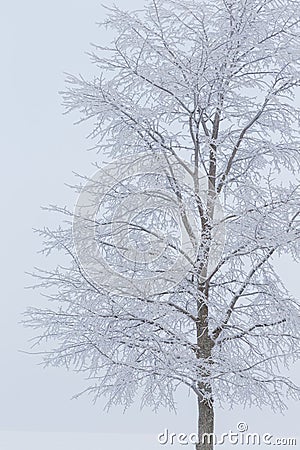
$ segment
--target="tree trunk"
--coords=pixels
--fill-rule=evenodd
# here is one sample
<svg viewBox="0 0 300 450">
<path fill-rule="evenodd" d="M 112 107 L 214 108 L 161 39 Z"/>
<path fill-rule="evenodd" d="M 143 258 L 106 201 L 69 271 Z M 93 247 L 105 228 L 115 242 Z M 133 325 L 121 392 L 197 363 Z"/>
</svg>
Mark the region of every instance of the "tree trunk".
<svg viewBox="0 0 300 450">
<path fill-rule="evenodd" d="M 210 384 L 202 380 L 199 384 L 199 392 L 201 393 L 198 397 L 198 444 L 196 444 L 196 450 L 213 450 L 214 446 L 214 413 L 212 391 Z M 214 341 L 209 335 L 208 328 L 208 306 L 200 301 L 198 304 L 198 316 L 197 333 L 198 353 L 198 357 L 207 361 L 208 365 L 211 365 L 211 358 Z M 209 378 L 211 374 L 211 368 L 208 368 L 205 374 Z"/>
<path fill-rule="evenodd" d="M 204 253 L 203 264 L 199 272 L 198 286 L 200 295 L 197 302 L 198 318 L 196 329 L 197 329 L 197 357 L 207 362 L 207 370 L 202 375 L 205 379 L 199 382 L 198 386 L 199 390 L 199 394 L 197 398 L 198 404 L 198 442 L 196 445 L 196 450 L 214 450 L 214 412 L 212 390 L 209 380 L 211 375 L 212 357 L 212 352 L 214 345 L 214 340 L 209 334 L 208 318 L 209 316 L 208 304 L 209 292 L 209 284 L 207 281 L 209 254 L 212 240 L 211 235 L 211 225 L 205 220 L 204 226 L 202 230 L 202 243 L 204 247 Z M 209 215 L 212 220 L 214 213 L 214 204 L 215 194 L 214 189 L 210 191 L 207 206 L 209 211 Z M 215 177 L 215 166 L 214 159 L 212 159 L 210 173 Z M 211 182 L 208 187 L 211 189 Z"/>
<path fill-rule="evenodd" d="M 201 402 L 200 398 L 198 398 L 198 439 L 199 443 L 196 446 L 196 450 L 214 450 L 214 410 L 213 405 L 208 404 L 208 402 Z"/>
</svg>

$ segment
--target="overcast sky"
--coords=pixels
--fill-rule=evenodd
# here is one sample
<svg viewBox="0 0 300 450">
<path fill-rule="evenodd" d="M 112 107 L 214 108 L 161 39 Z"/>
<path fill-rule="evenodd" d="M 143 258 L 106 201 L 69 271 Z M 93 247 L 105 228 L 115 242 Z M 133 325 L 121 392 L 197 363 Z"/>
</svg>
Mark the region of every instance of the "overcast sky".
<svg viewBox="0 0 300 450">
<path fill-rule="evenodd" d="M 84 53 L 92 42 L 100 44 L 105 38 L 105 30 L 98 28 L 94 23 L 103 19 L 105 12 L 97 0 L 54 0 L 50 2 L 13 0 L 1 4 L 1 86 L 2 90 L 0 139 L 2 160 L 1 193 L 1 218 L 2 256 L 1 261 L 2 287 L 0 325 L 0 350 L 1 354 L 0 393 L 0 448 L 4 450 L 69 449 L 119 449 L 122 441 L 125 449 L 156 449 L 155 436 L 167 427 L 173 432 L 195 432 L 195 405 L 193 397 L 188 398 L 185 391 L 179 392 L 177 417 L 163 409 L 158 415 L 148 410 L 140 412 L 138 404 L 122 415 L 122 409 L 114 409 L 108 414 L 102 411 L 104 404 L 101 400 L 94 406 L 86 396 L 72 401 L 71 396 L 85 387 L 83 377 L 61 369 L 44 369 L 37 364 L 39 359 L 20 352 L 29 349 L 28 339 L 32 336 L 32 330 L 26 330 L 19 323 L 22 311 L 29 305 L 39 306 L 42 301 L 38 292 L 23 289 L 32 281 L 24 274 L 35 266 L 48 264 L 36 253 L 42 245 L 31 229 L 58 224 L 58 218 L 41 211 L 40 206 L 51 203 L 72 205 L 73 195 L 63 183 L 75 181 L 71 172 L 94 173 L 91 164 L 97 155 L 86 151 L 90 144 L 85 138 L 88 128 L 72 126 L 76 117 L 63 116 L 58 92 L 64 88 L 64 72 L 88 74 L 91 69 L 88 57 Z M 230 411 L 217 409 L 217 432 L 235 430 L 238 421 L 248 422 L 250 431 L 270 432 L 279 437 L 296 437 L 300 406 L 290 401 L 288 412 L 283 416 L 268 411 L 234 409 Z M 282 276 L 294 294 L 299 290 L 296 274 L 296 266 L 284 257 L 279 263 Z M 116 0 L 116 4 L 127 9 L 141 7 L 143 0 Z M 293 379 L 299 383 L 299 365 L 292 370 Z"/>
</svg>

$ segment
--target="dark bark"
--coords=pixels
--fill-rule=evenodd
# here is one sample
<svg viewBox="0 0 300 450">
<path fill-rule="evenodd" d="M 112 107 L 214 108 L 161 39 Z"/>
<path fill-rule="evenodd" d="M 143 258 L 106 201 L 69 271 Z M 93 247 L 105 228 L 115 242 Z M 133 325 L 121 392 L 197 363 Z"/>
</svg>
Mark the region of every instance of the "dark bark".
<svg viewBox="0 0 300 450">
<path fill-rule="evenodd" d="M 199 442 L 196 446 L 196 450 L 213 450 L 214 446 L 213 436 L 214 430 L 214 410 L 213 405 L 207 402 L 203 402 L 199 397 L 198 399 L 198 436 Z"/>
<path fill-rule="evenodd" d="M 199 442 L 196 446 L 196 450 L 213 450 L 214 416 L 213 400 L 211 386 L 201 381 L 198 386 L 200 394 L 198 398 L 198 436 Z M 211 364 L 211 356 L 214 343 L 213 339 L 209 336 L 208 327 L 208 307 L 203 301 L 198 311 L 198 320 L 199 320 L 197 329 L 198 353 L 198 357 L 207 361 L 209 367 L 210 366 Z M 206 373 L 202 374 L 208 378 L 211 374 L 211 369 L 208 368 Z"/>
</svg>

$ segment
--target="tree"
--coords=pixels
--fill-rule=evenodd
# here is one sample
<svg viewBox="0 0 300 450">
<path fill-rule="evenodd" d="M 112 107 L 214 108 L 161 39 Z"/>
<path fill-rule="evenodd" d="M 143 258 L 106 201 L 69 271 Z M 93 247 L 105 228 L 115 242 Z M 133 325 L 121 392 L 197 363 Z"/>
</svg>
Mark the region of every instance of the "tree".
<svg viewBox="0 0 300 450">
<path fill-rule="evenodd" d="M 52 231 L 46 228 L 40 232 L 45 239 L 44 251 L 63 250 L 71 260 L 69 266 L 35 273 L 42 287 L 51 288 L 50 298 L 55 304 L 52 309 L 28 308 L 26 325 L 45 330 L 37 338 L 39 343 L 53 337 L 60 345 L 45 354 L 46 364 L 71 366 L 89 373 L 91 382 L 87 389 L 97 397 L 108 396 L 108 406 L 119 403 L 130 406 L 138 390 L 142 390 L 143 404 L 174 407 L 173 395 L 178 385 L 183 384 L 195 393 L 199 411 L 198 434 L 214 432 L 214 404 L 227 402 L 248 405 L 266 405 L 282 411 L 285 395 L 299 398 L 299 388 L 287 377 L 280 374 L 280 366 L 295 360 L 299 354 L 299 305 L 287 290 L 276 271 L 275 256 L 286 253 L 296 259 L 299 239 L 299 186 L 296 179 L 299 168 L 299 110 L 294 99 L 299 84 L 300 8 L 298 0 L 151 0 L 143 11 L 130 13 L 109 7 L 105 25 L 116 34 L 110 47 L 95 46 L 91 58 L 102 74 L 89 82 L 82 77 L 68 76 L 69 88 L 62 94 L 67 111 L 80 110 L 82 120 L 93 120 L 93 136 L 97 150 L 118 163 L 107 166 L 94 177 L 82 179 L 86 182 L 74 212 L 55 206 L 51 208 L 67 215 L 67 227 Z M 212 450 L 213 443 L 199 442 L 197 450 Z"/>
</svg>

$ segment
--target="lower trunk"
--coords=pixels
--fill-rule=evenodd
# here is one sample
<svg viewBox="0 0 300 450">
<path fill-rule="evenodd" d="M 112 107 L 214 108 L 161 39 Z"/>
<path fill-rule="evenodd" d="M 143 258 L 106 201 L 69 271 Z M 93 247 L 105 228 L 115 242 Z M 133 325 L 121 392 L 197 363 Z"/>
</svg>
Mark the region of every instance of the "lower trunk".
<svg viewBox="0 0 300 450">
<path fill-rule="evenodd" d="M 201 283 L 199 286 L 199 297 L 197 302 L 198 312 L 198 319 L 196 328 L 197 332 L 197 356 L 200 361 L 200 367 L 203 366 L 199 377 L 200 379 L 198 385 L 198 442 L 196 445 L 196 450 L 214 450 L 214 419 L 213 396 L 212 387 L 209 380 L 210 380 L 212 369 L 212 353 L 214 346 L 214 341 L 209 332 L 208 319 L 209 315 L 208 304 L 208 299 L 209 295 L 207 283 Z M 207 278 L 207 265 L 202 270 L 201 277 L 205 279 Z M 206 364 L 206 370 L 204 368 Z"/>
<path fill-rule="evenodd" d="M 214 450 L 214 411 L 213 406 L 207 402 L 201 402 L 199 398 L 198 399 L 198 444 L 196 444 L 196 450 Z"/>
</svg>

